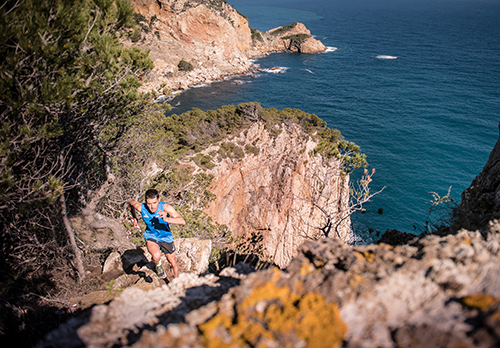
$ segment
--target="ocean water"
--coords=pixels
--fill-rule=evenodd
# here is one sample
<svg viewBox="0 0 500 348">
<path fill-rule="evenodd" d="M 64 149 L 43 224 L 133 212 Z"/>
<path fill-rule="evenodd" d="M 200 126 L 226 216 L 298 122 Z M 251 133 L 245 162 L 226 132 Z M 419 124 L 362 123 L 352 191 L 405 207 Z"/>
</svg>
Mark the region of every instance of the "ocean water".
<svg viewBox="0 0 500 348">
<path fill-rule="evenodd" d="M 264 70 L 256 77 L 243 76 L 186 91 L 172 101 L 172 113 L 179 114 L 194 107 L 206 110 L 215 109 L 223 105 L 257 101 L 264 107 L 297 108 L 317 115 L 328 123 L 329 127 L 339 129 L 347 140 L 355 142 L 367 156 L 370 168 L 377 169 L 371 185 L 373 192 L 386 188 L 366 205 L 367 213 L 353 215 L 353 228 L 369 240 L 366 230 L 371 229 L 383 232 L 388 228 L 419 234 L 425 228 L 433 192 L 443 196 L 449 192 L 455 202 L 459 202 L 461 193 L 481 171 L 498 138 L 500 115 L 500 0 L 311 0 L 306 2 L 293 0 L 229 0 L 230 4 L 249 18 L 250 27 L 265 31 L 297 21 L 304 23 L 314 36 L 329 48 L 326 53 L 311 55 L 287 53 L 273 54 L 254 61 Z M 280 67 L 279 72 L 266 69 Z M 383 214 L 376 213 L 379 208 L 383 208 Z"/>
</svg>

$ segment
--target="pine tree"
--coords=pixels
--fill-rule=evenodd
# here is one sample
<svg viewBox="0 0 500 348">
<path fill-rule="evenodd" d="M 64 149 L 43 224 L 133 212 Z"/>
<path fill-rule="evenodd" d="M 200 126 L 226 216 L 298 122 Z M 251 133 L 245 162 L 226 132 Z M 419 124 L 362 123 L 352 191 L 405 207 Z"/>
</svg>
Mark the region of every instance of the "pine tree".
<svg viewBox="0 0 500 348">
<path fill-rule="evenodd" d="M 37 286 L 40 277 L 57 263 L 54 258 L 68 258 L 73 263 L 79 251 L 67 247 L 66 222 L 61 216 L 65 216 L 67 197 L 86 190 L 96 189 L 111 176 L 108 154 L 112 152 L 121 136 L 131 125 L 131 119 L 141 113 L 147 103 L 144 96 L 137 92 L 141 77 L 154 66 L 147 52 L 136 48 L 124 49 L 119 42 L 119 35 L 126 35 L 126 31 L 133 26 L 133 9 L 127 0 L 21 0 L 4 2 L 0 7 L 0 241 L 0 283 L 15 284 L 16 289 L 43 287 L 44 282 Z M 77 267 L 80 278 L 84 277 L 81 267 Z"/>
</svg>

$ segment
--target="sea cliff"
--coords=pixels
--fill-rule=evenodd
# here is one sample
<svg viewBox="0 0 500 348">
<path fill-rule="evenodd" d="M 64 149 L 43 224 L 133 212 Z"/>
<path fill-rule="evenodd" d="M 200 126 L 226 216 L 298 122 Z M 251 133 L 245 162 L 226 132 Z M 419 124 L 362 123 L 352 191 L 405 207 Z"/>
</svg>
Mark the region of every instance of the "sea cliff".
<svg viewBox="0 0 500 348">
<path fill-rule="evenodd" d="M 322 53 L 327 49 L 320 41 L 313 38 L 309 30 L 301 23 L 294 23 L 265 32 L 249 28 L 248 19 L 224 1 L 182 0 L 132 0 L 138 14 L 136 18 L 142 30 L 122 39 L 122 44 L 126 47 L 135 46 L 149 50 L 155 66 L 148 75 L 141 88 L 144 91 L 154 91 L 159 94 L 167 94 L 173 90 L 185 89 L 193 85 L 210 83 L 232 75 L 240 74 L 250 71 L 253 65 L 251 59 L 268 53 L 288 50 L 305 53 Z M 181 60 L 187 63 L 184 68 L 178 68 Z"/>
</svg>

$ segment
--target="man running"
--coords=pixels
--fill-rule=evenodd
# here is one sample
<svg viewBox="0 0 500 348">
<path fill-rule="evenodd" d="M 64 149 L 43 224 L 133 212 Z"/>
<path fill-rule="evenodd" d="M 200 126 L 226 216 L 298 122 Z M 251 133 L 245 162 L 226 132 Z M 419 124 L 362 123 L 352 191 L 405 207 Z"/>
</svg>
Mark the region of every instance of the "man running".
<svg viewBox="0 0 500 348">
<path fill-rule="evenodd" d="M 163 252 L 173 268 L 174 277 L 178 277 L 178 267 L 175 256 L 175 247 L 173 241 L 173 236 L 170 230 L 169 224 L 185 225 L 185 221 L 177 211 L 170 205 L 160 201 L 158 191 L 154 189 L 146 190 L 145 197 L 146 203 L 142 204 L 134 200 L 127 200 L 134 220 L 134 226 L 138 226 L 138 221 L 134 210 L 140 211 L 142 218 L 146 224 L 146 228 L 144 236 L 147 244 L 147 248 L 151 255 L 156 265 L 158 277 L 164 279 L 166 275 L 161 263 L 161 252 Z"/>
</svg>

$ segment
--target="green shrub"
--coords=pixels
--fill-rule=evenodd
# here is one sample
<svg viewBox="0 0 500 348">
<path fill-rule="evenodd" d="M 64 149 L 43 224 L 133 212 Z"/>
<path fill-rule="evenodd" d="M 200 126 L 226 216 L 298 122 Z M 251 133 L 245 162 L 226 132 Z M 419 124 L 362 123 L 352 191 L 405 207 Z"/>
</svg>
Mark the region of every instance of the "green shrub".
<svg viewBox="0 0 500 348">
<path fill-rule="evenodd" d="M 294 28 L 294 27 L 299 23 L 295 22 L 293 23 L 292 23 L 283 27 L 277 29 L 271 32 L 272 35 L 277 35 L 282 34 Z"/>
<path fill-rule="evenodd" d="M 285 39 L 289 39 L 293 41 L 291 42 L 299 43 L 303 43 L 307 38 L 311 37 L 310 35 L 301 33 L 302 34 L 298 34 L 290 35 L 282 38 Z"/>
<path fill-rule="evenodd" d="M 257 156 L 260 152 L 260 149 L 257 147 L 253 146 L 249 144 L 248 143 L 245 147 L 245 151 L 248 153 L 249 153 L 253 154 Z"/>
<path fill-rule="evenodd" d="M 197 155 L 191 158 L 199 167 L 202 167 L 207 169 L 211 169 L 215 166 L 212 161 L 212 157 L 209 157 L 211 156 L 201 154 L 197 154 Z"/>
<path fill-rule="evenodd" d="M 233 158 L 240 159 L 244 157 L 244 152 L 241 147 L 231 142 L 227 142 L 222 143 L 220 148 L 218 152 L 222 159 L 223 158 Z"/>
<path fill-rule="evenodd" d="M 133 31 L 129 36 L 132 42 L 138 42 L 141 38 L 141 32 L 139 28 L 140 27 L 135 27 Z"/>
<path fill-rule="evenodd" d="M 192 64 L 182 59 L 182 60 L 179 61 L 178 66 L 179 70 L 182 71 L 192 71 L 194 68 Z"/>
<path fill-rule="evenodd" d="M 251 35 L 252 41 L 259 41 L 263 42 L 264 40 L 262 36 L 260 31 L 256 29 L 250 28 L 251 32 Z"/>
</svg>

